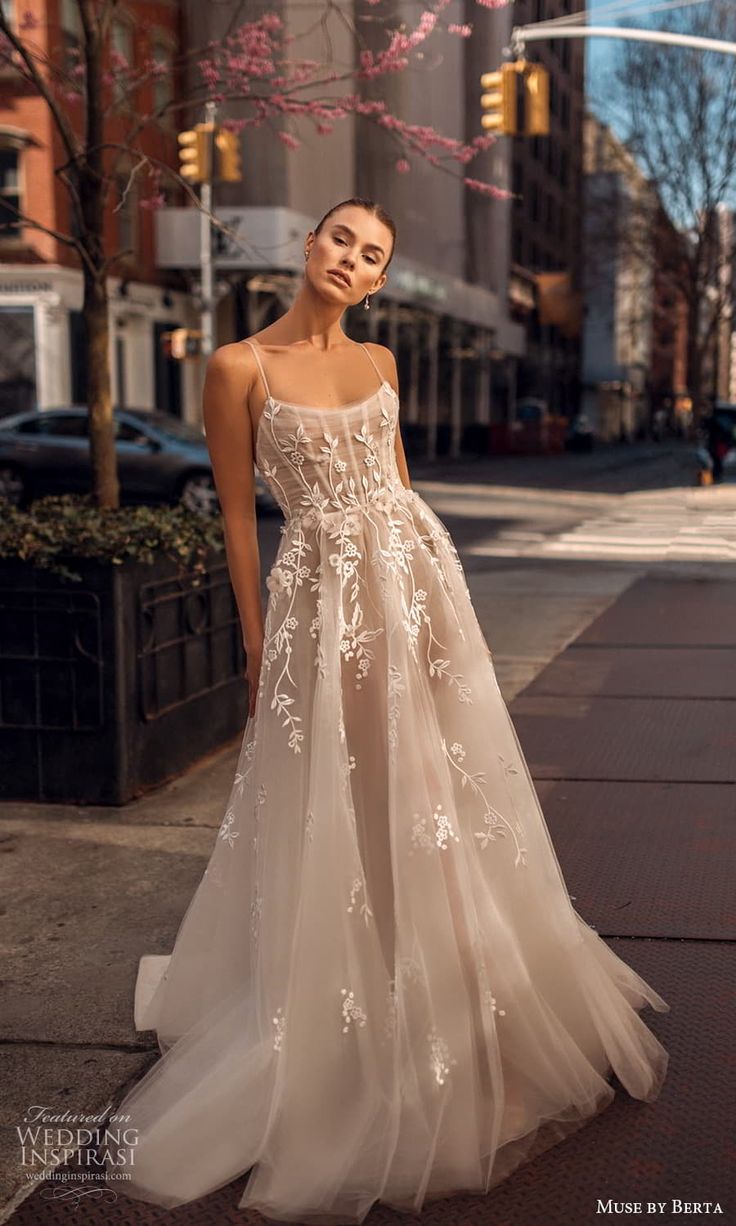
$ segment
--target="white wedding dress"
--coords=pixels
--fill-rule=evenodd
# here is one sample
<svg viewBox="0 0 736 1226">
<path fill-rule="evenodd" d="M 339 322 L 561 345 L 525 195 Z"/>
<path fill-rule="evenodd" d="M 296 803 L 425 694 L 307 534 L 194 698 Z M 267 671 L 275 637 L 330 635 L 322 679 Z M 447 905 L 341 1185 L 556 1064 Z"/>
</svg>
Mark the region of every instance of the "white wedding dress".
<svg viewBox="0 0 736 1226">
<path fill-rule="evenodd" d="M 484 1193 L 530 1158 L 568 1135 L 610 1104 L 612 1071 L 632 1097 L 656 1099 L 666 1073 L 668 1054 L 638 1015 L 644 1005 L 665 1012 L 669 1005 L 581 919 L 571 902 L 451 537 L 425 501 L 401 483 L 394 449 L 400 405 L 373 363 L 381 384 L 361 402 L 325 409 L 267 398 L 257 429 L 256 464 L 286 515 L 271 575 L 256 714 L 248 720 L 233 786 L 207 867 L 184 916 L 171 956 L 141 959 L 135 1025 L 156 1031 L 161 1055 L 117 1109 L 136 1143 L 107 1167 L 110 1188 L 170 1208 L 203 1196 L 243 1175 L 236 1204 L 280 1221 L 360 1223 L 375 1201 L 415 1212 L 428 1199 L 463 1191 Z"/>
</svg>

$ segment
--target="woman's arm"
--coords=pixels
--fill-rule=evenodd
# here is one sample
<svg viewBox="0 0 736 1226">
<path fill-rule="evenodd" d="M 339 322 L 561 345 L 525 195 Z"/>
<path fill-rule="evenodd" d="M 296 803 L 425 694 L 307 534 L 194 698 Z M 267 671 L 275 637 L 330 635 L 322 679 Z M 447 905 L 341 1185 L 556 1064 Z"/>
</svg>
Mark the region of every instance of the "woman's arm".
<svg viewBox="0 0 736 1226">
<path fill-rule="evenodd" d="M 253 433 L 247 401 L 249 390 L 255 379 L 255 359 L 248 361 L 248 346 L 233 344 L 218 348 L 208 360 L 203 393 L 203 419 L 215 483 L 223 517 L 227 562 L 240 617 L 244 647 L 247 655 L 261 655 L 264 634 L 255 493 Z"/>
</svg>

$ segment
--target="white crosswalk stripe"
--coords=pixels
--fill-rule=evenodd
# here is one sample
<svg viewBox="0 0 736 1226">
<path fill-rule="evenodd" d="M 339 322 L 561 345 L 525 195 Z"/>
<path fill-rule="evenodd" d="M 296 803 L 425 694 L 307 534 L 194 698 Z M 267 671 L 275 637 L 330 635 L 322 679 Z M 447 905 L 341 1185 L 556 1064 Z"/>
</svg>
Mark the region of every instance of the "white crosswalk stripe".
<svg viewBox="0 0 736 1226">
<path fill-rule="evenodd" d="M 605 515 L 586 520 L 575 528 L 546 541 L 542 548 L 542 554 L 556 556 L 636 558 L 644 560 L 736 560 L 736 499 L 732 511 L 715 513 L 700 505 L 678 505 L 682 491 L 672 491 L 672 503 L 668 514 L 662 514 L 661 504 L 652 506 L 651 501 L 638 495 L 623 496 L 625 507 Z"/>
<path fill-rule="evenodd" d="M 471 545 L 469 551 L 487 556 L 506 556 L 643 561 L 679 560 L 688 561 L 736 561 L 736 487 L 711 487 L 704 489 L 676 488 L 652 492 L 638 492 L 611 496 L 602 509 L 586 516 L 577 524 L 558 531 L 539 532 L 500 528 L 497 533 Z M 565 503 L 565 492 L 560 492 L 561 505 Z"/>
</svg>

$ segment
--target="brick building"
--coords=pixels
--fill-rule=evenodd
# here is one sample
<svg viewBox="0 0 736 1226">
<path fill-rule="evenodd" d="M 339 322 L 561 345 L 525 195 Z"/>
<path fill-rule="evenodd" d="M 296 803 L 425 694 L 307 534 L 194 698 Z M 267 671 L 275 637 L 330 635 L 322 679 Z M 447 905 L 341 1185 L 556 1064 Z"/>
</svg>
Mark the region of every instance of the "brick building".
<svg viewBox="0 0 736 1226">
<path fill-rule="evenodd" d="M 59 172 L 67 159 L 48 105 L 35 88 L 25 84 L 8 58 L 18 54 L 8 50 L 0 59 L 0 330 L 0 415 L 33 406 L 47 407 L 85 401 L 85 338 L 81 323 L 82 279 L 78 255 L 60 236 L 74 235 L 76 223 L 68 191 Z M 105 251 L 131 249 L 111 266 L 109 277 L 113 398 L 118 405 L 164 408 L 181 413 L 191 372 L 165 356 L 159 334 L 175 325 L 195 322 L 188 293 L 182 292 L 182 280 L 155 267 L 153 216 L 139 204 L 143 190 L 130 158 L 121 157 L 105 216 Z M 176 84 L 172 72 L 150 73 L 150 62 L 173 65 L 180 43 L 178 3 L 126 0 L 115 9 L 107 51 L 109 68 L 125 60 L 146 78 L 135 96 L 125 96 L 111 73 L 108 86 L 111 111 L 104 128 L 105 141 L 123 141 L 136 117 L 161 104 Z M 73 74 L 81 35 L 76 0 L 2 0 L 2 10 L 12 29 L 35 46 L 37 56 L 47 57 L 56 74 Z M 164 118 L 158 125 L 145 127 L 137 143 L 143 152 L 174 167 L 177 161 L 175 120 Z M 62 88 L 58 98 L 72 128 L 79 133 L 83 123 L 82 102 Z M 38 224 L 34 226 L 18 222 L 17 211 Z"/>
</svg>

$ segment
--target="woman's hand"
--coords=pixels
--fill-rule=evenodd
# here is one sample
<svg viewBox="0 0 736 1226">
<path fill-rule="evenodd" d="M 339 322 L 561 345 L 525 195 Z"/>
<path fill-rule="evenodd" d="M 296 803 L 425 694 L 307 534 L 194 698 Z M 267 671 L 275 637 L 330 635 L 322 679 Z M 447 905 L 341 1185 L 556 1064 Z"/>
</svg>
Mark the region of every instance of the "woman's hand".
<svg viewBox="0 0 736 1226">
<path fill-rule="evenodd" d="M 249 701 L 248 718 L 252 718 L 255 714 L 256 702 L 258 691 L 261 667 L 263 647 L 262 641 L 246 649 L 246 667 L 245 674 L 248 684 L 248 697 Z"/>
</svg>

